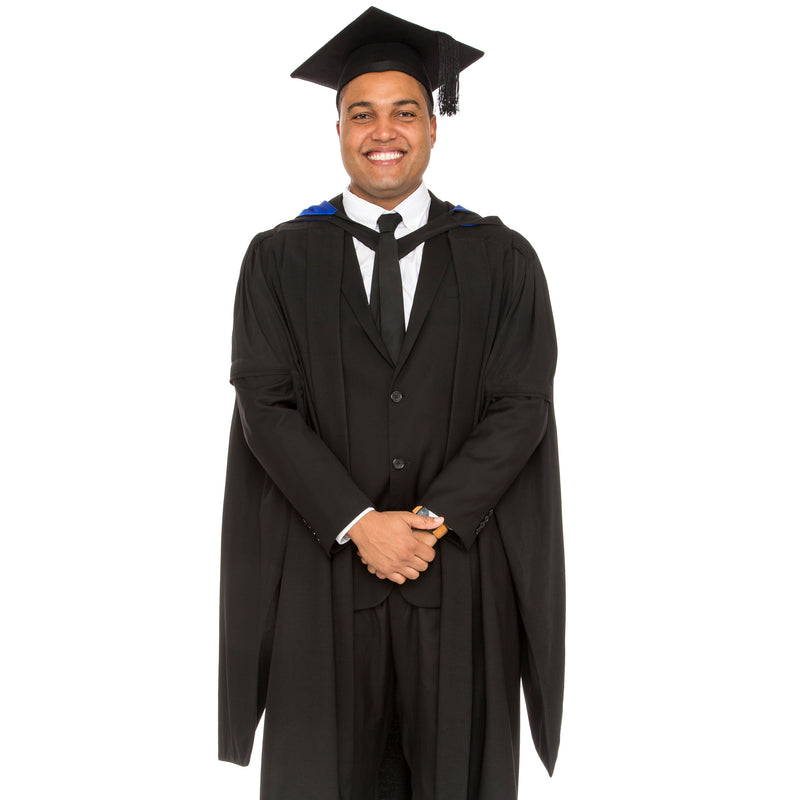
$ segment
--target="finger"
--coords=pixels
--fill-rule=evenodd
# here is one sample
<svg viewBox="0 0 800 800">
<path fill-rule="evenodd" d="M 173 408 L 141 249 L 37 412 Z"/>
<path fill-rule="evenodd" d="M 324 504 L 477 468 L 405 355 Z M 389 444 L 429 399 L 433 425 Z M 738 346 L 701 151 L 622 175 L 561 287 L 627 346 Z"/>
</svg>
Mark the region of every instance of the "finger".
<svg viewBox="0 0 800 800">
<path fill-rule="evenodd" d="M 415 580 L 419 577 L 420 573 L 419 571 L 415 569 L 410 567 L 403 568 L 403 574 L 406 579 Z"/>
<path fill-rule="evenodd" d="M 428 563 L 432 562 L 436 556 L 436 550 L 431 546 L 422 542 L 418 542 L 413 554 L 415 559 L 421 559 Z M 413 565 L 413 559 L 411 559 Z"/>
<path fill-rule="evenodd" d="M 428 531 L 414 528 L 412 529 L 412 533 L 417 540 L 430 547 L 434 547 L 438 541 L 438 540 L 434 534 Z"/>
<path fill-rule="evenodd" d="M 434 553 L 430 556 L 426 558 L 422 553 L 420 553 L 413 556 L 406 565 L 420 572 L 426 570 L 433 559 Z"/>
<path fill-rule="evenodd" d="M 387 576 L 389 580 L 398 584 L 402 584 L 406 582 L 406 577 L 399 573 L 392 573 Z"/>
</svg>

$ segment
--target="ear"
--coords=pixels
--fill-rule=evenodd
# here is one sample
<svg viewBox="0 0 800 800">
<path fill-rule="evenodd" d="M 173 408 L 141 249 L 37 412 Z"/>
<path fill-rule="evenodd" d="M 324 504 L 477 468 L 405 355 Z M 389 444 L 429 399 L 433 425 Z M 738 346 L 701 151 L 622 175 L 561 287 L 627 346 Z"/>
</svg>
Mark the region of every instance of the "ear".
<svg viewBox="0 0 800 800">
<path fill-rule="evenodd" d="M 340 122 L 338 119 L 336 122 L 336 129 L 337 135 L 340 139 L 341 138 L 340 127 Z"/>
<path fill-rule="evenodd" d="M 437 121 L 436 116 L 432 114 L 430 121 L 430 128 L 431 148 L 435 143 L 436 139 Z"/>
</svg>

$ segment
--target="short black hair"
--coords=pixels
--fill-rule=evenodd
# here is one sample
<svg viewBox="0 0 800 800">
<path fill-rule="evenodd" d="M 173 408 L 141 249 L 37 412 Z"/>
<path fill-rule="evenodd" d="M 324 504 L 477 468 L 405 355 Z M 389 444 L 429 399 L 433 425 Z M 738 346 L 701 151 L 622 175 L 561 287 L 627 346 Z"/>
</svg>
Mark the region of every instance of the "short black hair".
<svg viewBox="0 0 800 800">
<path fill-rule="evenodd" d="M 434 117 L 434 106 L 432 94 L 427 88 L 423 86 L 427 109 L 429 117 Z"/>
</svg>

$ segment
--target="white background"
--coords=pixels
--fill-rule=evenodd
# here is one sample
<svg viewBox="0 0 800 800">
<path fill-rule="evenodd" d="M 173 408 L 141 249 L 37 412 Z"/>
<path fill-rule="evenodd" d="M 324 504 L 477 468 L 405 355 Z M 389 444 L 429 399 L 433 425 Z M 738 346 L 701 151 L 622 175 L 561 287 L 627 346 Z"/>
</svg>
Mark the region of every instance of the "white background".
<svg viewBox="0 0 800 800">
<path fill-rule="evenodd" d="M 791 2 L 630 2 L 387 2 L 381 7 L 480 47 L 488 55 L 462 75 L 462 114 L 442 121 L 426 184 L 440 196 L 484 214 L 497 214 L 534 243 L 548 276 L 561 349 L 555 396 L 560 431 L 568 582 L 568 654 L 562 746 L 554 778 L 547 776 L 523 731 L 521 798 L 797 798 L 798 782 L 798 402 L 799 36 Z M 232 301 L 241 257 L 251 236 L 342 190 L 332 92 L 288 78 L 290 71 L 367 6 L 362 2 L 213 2 L 174 0 L 5 3 L 0 20 L 2 207 L 2 598 L 2 797 L 257 799 L 259 737 L 248 770 L 215 760 L 219 526 L 232 389 L 227 382 Z"/>
</svg>

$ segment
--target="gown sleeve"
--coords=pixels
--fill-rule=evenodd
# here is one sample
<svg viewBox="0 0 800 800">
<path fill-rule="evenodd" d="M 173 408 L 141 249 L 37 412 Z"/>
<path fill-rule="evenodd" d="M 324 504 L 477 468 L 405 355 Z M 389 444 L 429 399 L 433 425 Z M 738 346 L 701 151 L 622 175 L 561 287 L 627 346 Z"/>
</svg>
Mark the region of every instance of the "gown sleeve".
<svg viewBox="0 0 800 800">
<path fill-rule="evenodd" d="M 465 547 L 470 547 L 500 499 L 521 472 L 544 437 L 552 412 L 552 390 L 557 351 L 555 333 L 547 285 L 538 257 L 526 241 L 519 236 L 511 250 L 508 277 L 502 293 L 503 310 L 487 363 L 479 422 L 457 452 L 432 482 L 423 496 L 422 503 L 444 517 L 445 522 Z"/>
<path fill-rule="evenodd" d="M 275 275 L 270 234 L 254 238 L 245 256 L 236 292 L 232 346 L 231 382 L 236 389 L 236 404 L 246 443 L 269 477 L 299 514 L 327 553 L 338 546 L 335 538 L 356 516 L 374 503 L 353 481 L 344 466 L 305 420 L 302 368 L 293 344 L 290 326 L 280 301 L 280 288 Z"/>
</svg>

